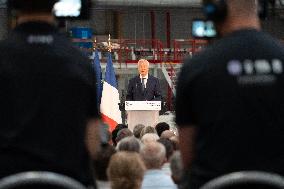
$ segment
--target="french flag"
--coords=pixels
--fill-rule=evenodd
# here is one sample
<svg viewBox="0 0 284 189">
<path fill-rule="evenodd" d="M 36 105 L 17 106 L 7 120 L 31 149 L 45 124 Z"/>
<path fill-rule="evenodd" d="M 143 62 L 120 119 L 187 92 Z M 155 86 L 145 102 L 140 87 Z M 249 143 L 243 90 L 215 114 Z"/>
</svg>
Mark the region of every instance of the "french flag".
<svg viewBox="0 0 284 189">
<path fill-rule="evenodd" d="M 120 112 L 118 103 L 120 102 L 119 97 L 119 93 L 117 88 L 117 84 L 114 70 L 112 60 L 111 53 L 108 53 L 107 65 L 106 66 L 105 79 L 103 85 L 103 89 L 102 93 L 100 109 L 101 111 L 101 115 L 104 122 L 109 125 L 109 129 L 110 131 L 114 130 L 117 125 L 118 124 L 122 122 L 121 116 L 121 112 Z"/>
</svg>

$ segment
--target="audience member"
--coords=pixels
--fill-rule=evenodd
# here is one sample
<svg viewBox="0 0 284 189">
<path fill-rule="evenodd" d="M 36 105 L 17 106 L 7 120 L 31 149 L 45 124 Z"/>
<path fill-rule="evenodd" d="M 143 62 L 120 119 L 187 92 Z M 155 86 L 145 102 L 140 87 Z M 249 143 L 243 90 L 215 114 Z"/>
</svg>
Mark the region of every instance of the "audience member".
<svg viewBox="0 0 284 189">
<path fill-rule="evenodd" d="M 169 139 L 174 136 L 176 136 L 173 131 L 169 130 L 165 130 L 167 131 L 163 131 L 160 137 L 162 138 L 166 138 Z"/>
<path fill-rule="evenodd" d="M 146 166 L 147 170 L 144 176 L 144 178 L 142 184 L 142 189 L 176 189 L 177 187 L 174 183 L 170 175 L 165 174 L 162 170 L 161 171 L 162 166 L 166 159 L 166 152 L 165 147 L 160 143 L 156 142 L 152 142 L 144 145 L 141 149 L 140 154 Z"/>
<path fill-rule="evenodd" d="M 112 141 L 114 146 L 116 146 L 117 142 L 116 143 L 116 139 L 118 132 L 122 129 L 127 128 L 127 125 L 123 124 L 118 124 L 114 130 L 113 130 L 111 134 L 112 134 Z"/>
<path fill-rule="evenodd" d="M 104 146 L 102 146 L 100 152 L 93 158 L 94 175 L 96 179 L 97 189 L 110 189 L 110 183 L 108 180 L 107 173 L 107 169 L 110 159 L 112 156 L 112 155 L 116 153 L 116 151 L 114 147 L 112 145 L 108 144 Z"/>
<path fill-rule="evenodd" d="M 183 173 L 183 169 L 181 155 L 180 151 L 175 151 L 171 157 L 170 160 L 170 167 L 172 175 L 171 175 L 173 180 L 175 184 L 179 185 L 181 181 Z"/>
<path fill-rule="evenodd" d="M 114 189 L 140 189 L 144 174 L 146 168 L 141 158 L 138 153 L 132 152 L 128 152 L 124 151 L 122 152 L 118 152 L 114 155 L 112 157 L 110 161 L 107 173 L 108 173 L 108 177 L 111 183 L 111 188 Z"/>
<path fill-rule="evenodd" d="M 145 134 L 149 133 L 153 133 L 157 134 L 157 133 L 154 127 L 150 126 L 146 126 L 148 127 L 143 128 L 140 134 L 140 140 Z"/>
<path fill-rule="evenodd" d="M 171 171 L 170 166 L 169 160 L 172 155 L 174 152 L 172 140 L 171 142 L 169 139 L 163 138 L 161 138 L 156 141 L 158 142 L 164 145 L 164 146 L 166 150 L 166 160 L 162 167 L 162 171 L 167 174 L 170 175 L 172 175 Z"/>
<path fill-rule="evenodd" d="M 132 136 L 124 138 L 118 142 L 117 147 L 116 147 L 118 151 L 130 151 L 139 153 L 140 151 L 141 142 L 136 137 Z"/>
<path fill-rule="evenodd" d="M 143 128 L 145 128 L 145 125 L 141 124 L 139 124 L 135 126 L 133 130 L 133 133 L 136 138 L 140 139 L 140 135 Z"/>
<path fill-rule="evenodd" d="M 155 126 L 155 128 L 156 130 L 159 137 L 160 137 L 163 131 L 171 129 L 170 128 L 169 124 L 165 123 L 167 122 L 161 122 L 159 123 Z"/>
<path fill-rule="evenodd" d="M 170 138 L 171 142 L 172 141 L 174 149 L 174 151 L 179 150 L 179 140 L 178 136 L 173 136 L 171 137 Z"/>
<path fill-rule="evenodd" d="M 155 133 L 149 133 L 145 134 L 141 139 L 141 141 L 144 145 L 145 144 L 152 142 L 156 142 L 159 138 L 159 136 Z"/>
<path fill-rule="evenodd" d="M 126 137 L 133 136 L 133 133 L 127 128 L 123 128 L 125 129 L 122 129 L 117 133 L 116 142 L 117 143 L 121 140 Z"/>
</svg>

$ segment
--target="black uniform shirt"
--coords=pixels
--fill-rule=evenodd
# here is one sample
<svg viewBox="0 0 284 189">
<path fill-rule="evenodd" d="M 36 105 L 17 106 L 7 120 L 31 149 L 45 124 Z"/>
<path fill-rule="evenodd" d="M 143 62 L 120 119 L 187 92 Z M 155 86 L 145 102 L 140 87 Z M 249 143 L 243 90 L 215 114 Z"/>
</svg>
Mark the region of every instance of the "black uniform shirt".
<svg viewBox="0 0 284 189">
<path fill-rule="evenodd" d="M 279 173 L 284 175 L 284 79 L 284 49 L 282 44 L 266 34 L 255 30 L 241 30 L 233 33 L 215 43 L 193 58 L 186 61 L 180 75 L 178 82 L 176 105 L 176 121 L 179 126 L 195 126 L 197 131 L 195 146 L 195 157 L 191 171 L 192 177 L 204 181 L 229 172 L 248 169 L 270 171 Z"/>
<path fill-rule="evenodd" d="M 29 170 L 48 170 L 57 172 L 68 175 L 86 184 L 90 181 L 90 177 L 88 167 L 89 161 L 84 143 L 86 123 L 86 120 L 91 117 L 95 118 L 99 116 L 96 101 L 95 83 L 89 61 L 76 49 L 71 44 L 68 40 L 58 34 L 55 28 L 49 24 L 33 22 L 19 25 L 10 35 L 7 39 L 0 44 L 0 163 L 0 177 L 17 172 Z"/>
</svg>

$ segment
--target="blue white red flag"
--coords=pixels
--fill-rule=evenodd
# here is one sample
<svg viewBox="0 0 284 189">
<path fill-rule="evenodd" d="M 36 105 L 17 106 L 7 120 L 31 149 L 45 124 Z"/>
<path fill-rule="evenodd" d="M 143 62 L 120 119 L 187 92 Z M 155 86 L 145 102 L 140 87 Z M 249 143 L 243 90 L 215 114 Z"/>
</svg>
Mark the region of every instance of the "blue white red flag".
<svg viewBox="0 0 284 189">
<path fill-rule="evenodd" d="M 100 62 L 98 52 L 98 50 L 95 50 L 95 52 L 93 62 L 94 72 L 95 70 L 96 84 L 97 100 L 98 106 L 100 106 L 101 99 L 102 93 L 102 75 Z"/>
<path fill-rule="evenodd" d="M 117 87 L 117 83 L 113 66 L 112 60 L 111 53 L 109 53 L 106 67 L 105 78 L 103 85 L 103 88 L 101 102 L 100 108 L 103 121 L 109 125 L 109 128 L 111 132 L 114 128 L 115 130 L 116 125 L 122 122 L 121 115 L 121 110 L 120 112 L 118 103 L 120 102 L 119 97 L 119 93 Z"/>
</svg>

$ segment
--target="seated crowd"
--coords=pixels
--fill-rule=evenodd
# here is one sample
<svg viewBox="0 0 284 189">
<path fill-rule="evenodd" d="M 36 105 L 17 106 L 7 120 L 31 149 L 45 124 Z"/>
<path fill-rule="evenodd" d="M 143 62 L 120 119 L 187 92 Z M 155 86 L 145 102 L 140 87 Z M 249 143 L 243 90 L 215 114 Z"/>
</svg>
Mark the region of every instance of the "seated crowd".
<svg viewBox="0 0 284 189">
<path fill-rule="evenodd" d="M 182 176 L 182 164 L 180 154 L 178 150 L 178 142 L 177 137 L 173 131 L 171 131 L 169 125 L 164 122 L 158 124 L 154 127 L 141 125 L 141 124 L 135 126 L 132 133 L 127 127 L 127 126 L 120 124 L 110 134 L 110 140 L 108 144 L 104 144 L 93 160 L 94 174 L 96 178 L 97 189 L 118 189 L 122 188 L 127 189 L 158 189 L 162 188 L 167 189 L 177 189 Z"/>
</svg>

